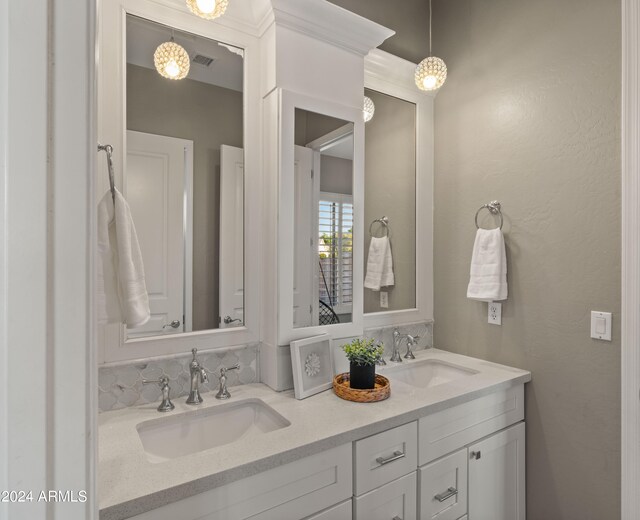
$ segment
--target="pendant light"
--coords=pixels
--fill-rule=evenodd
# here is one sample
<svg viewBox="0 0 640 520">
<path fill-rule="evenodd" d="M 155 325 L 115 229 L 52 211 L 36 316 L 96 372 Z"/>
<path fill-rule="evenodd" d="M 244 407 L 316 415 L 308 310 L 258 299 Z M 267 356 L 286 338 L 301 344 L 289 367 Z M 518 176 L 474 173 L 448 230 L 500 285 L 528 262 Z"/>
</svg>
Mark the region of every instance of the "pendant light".
<svg viewBox="0 0 640 520">
<path fill-rule="evenodd" d="M 157 47 L 154 53 L 154 62 L 157 72 L 164 77 L 173 80 L 179 80 L 186 77 L 190 68 L 190 57 L 185 49 L 174 41 L 172 36 L 170 41 L 163 43 Z"/>
<path fill-rule="evenodd" d="M 432 9 L 431 0 L 429 0 L 429 56 L 420 62 L 416 68 L 415 73 L 415 83 L 420 90 L 431 91 L 439 89 L 445 82 L 447 75 L 447 68 L 445 63 L 442 59 L 432 55 Z"/>
<path fill-rule="evenodd" d="M 375 107 L 374 103 L 370 97 L 364 96 L 363 111 L 363 117 L 365 123 L 369 122 L 373 117 L 375 112 Z"/>
<path fill-rule="evenodd" d="M 193 13 L 198 16 L 205 19 L 210 20 L 220 17 L 225 13 L 228 5 L 228 0 L 186 0 L 186 4 Z"/>
</svg>

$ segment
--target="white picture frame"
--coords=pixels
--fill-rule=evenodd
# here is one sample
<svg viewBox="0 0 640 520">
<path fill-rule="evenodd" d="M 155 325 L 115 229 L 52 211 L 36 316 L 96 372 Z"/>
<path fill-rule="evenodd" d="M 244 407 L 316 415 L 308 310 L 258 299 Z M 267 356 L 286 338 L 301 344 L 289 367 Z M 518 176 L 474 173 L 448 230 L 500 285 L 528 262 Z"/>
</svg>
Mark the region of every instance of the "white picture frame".
<svg viewBox="0 0 640 520">
<path fill-rule="evenodd" d="M 331 336 L 327 333 L 315 336 L 292 341 L 290 345 L 294 384 L 295 399 L 303 399 L 331 388 L 333 381 L 333 349 Z"/>
</svg>

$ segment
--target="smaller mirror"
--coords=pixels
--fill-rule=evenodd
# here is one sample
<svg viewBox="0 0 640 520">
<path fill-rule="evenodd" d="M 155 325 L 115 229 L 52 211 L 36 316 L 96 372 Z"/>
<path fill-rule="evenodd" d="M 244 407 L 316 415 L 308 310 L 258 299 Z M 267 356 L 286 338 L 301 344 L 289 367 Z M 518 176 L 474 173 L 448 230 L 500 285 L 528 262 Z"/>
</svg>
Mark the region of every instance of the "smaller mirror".
<svg viewBox="0 0 640 520">
<path fill-rule="evenodd" d="M 376 290 L 364 287 L 364 313 L 414 309 L 416 305 L 416 151 L 416 126 L 417 108 L 415 103 L 365 88 L 365 95 L 371 99 L 375 106 L 375 115 L 365 126 L 365 155 L 364 260 L 365 276 L 372 237 L 389 236 L 393 269 L 393 285 Z M 386 307 L 382 305 L 381 291 L 386 293 Z M 384 216 L 389 220 L 386 226 L 380 222 Z"/>
<path fill-rule="evenodd" d="M 351 122 L 296 108 L 295 113 L 294 221 L 293 324 L 294 328 L 352 322 L 353 308 L 353 182 L 354 126 Z"/>
</svg>

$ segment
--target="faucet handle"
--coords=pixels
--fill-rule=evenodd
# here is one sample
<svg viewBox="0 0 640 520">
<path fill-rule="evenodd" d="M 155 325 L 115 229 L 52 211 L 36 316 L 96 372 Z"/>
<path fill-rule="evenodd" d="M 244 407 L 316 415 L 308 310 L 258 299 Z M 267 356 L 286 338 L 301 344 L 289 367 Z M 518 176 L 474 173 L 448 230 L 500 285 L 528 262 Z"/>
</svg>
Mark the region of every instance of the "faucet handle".
<svg viewBox="0 0 640 520">
<path fill-rule="evenodd" d="M 236 370 L 240 368 L 240 366 L 238 362 L 237 364 L 231 367 L 223 367 L 225 366 L 220 367 L 220 374 L 221 376 L 226 375 L 226 373 L 227 371 Z"/>
<path fill-rule="evenodd" d="M 164 385 L 168 386 L 170 380 L 167 376 L 163 375 L 159 379 L 155 380 L 151 380 L 143 379 L 142 382 L 144 384 L 151 384 L 155 383 L 159 385 L 161 387 L 166 386 Z"/>
<path fill-rule="evenodd" d="M 219 386 L 218 392 L 215 396 L 216 400 L 217 399 L 225 400 L 230 398 L 231 396 L 230 392 L 228 391 L 226 382 L 227 378 L 226 375 L 228 371 L 232 370 L 236 370 L 240 368 L 239 363 L 231 367 L 220 367 Z"/>
<path fill-rule="evenodd" d="M 161 389 L 162 393 L 162 401 L 157 410 L 160 412 L 165 412 L 173 410 L 175 408 L 174 404 L 170 401 L 170 393 L 169 378 L 164 375 L 157 380 L 151 380 L 143 379 L 142 382 L 144 384 L 151 384 L 155 383 L 159 385 Z"/>
</svg>

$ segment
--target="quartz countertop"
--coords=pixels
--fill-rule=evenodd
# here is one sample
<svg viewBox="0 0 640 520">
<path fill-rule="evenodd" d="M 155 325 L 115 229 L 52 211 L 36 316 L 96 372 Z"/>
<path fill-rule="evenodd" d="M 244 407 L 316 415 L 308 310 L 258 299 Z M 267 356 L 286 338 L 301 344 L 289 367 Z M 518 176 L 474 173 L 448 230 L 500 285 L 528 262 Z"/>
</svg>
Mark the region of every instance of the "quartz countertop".
<svg viewBox="0 0 640 520">
<path fill-rule="evenodd" d="M 220 486 L 323 451 L 329 448 L 366 437 L 420 418 L 429 414 L 485 395 L 530 381 L 530 372 L 435 349 L 416 352 L 416 361 L 405 361 L 404 365 L 427 359 L 439 360 L 461 366 L 477 372 L 473 375 L 428 388 L 419 388 L 393 380 L 393 367 L 379 367 L 380 374 L 390 369 L 391 395 L 387 400 L 375 403 L 358 403 L 342 400 L 329 390 L 302 400 L 296 400 L 292 391 L 276 392 L 261 383 L 231 387 L 232 400 L 224 402 L 215 399 L 213 393 L 203 394 L 204 403 L 195 407 L 184 403 L 184 398 L 174 400 L 175 410 L 162 415 L 156 411 L 157 403 L 102 413 L 99 417 L 99 503 L 101 520 L 121 520 Z M 158 463 L 149 460 L 144 450 L 136 428 L 143 421 L 219 406 L 229 402 L 256 398 L 262 400 L 291 423 L 288 427 L 225 445 Z"/>
</svg>

